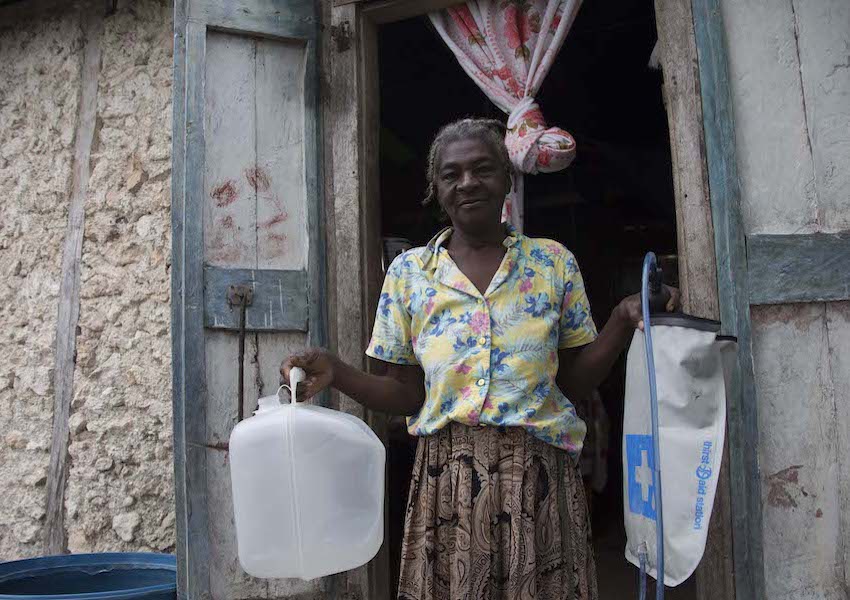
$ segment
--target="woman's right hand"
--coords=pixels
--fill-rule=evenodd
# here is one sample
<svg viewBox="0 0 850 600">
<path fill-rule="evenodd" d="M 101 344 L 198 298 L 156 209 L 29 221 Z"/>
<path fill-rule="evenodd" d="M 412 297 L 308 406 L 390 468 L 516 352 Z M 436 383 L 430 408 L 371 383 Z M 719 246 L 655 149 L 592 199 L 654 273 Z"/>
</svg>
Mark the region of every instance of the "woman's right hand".
<svg viewBox="0 0 850 600">
<path fill-rule="evenodd" d="M 338 360 L 336 356 L 324 349 L 310 349 L 303 352 L 291 355 L 283 361 L 280 368 L 281 378 L 281 384 L 288 384 L 291 367 L 300 367 L 306 372 L 306 379 L 297 385 L 297 399 L 306 400 L 314 396 L 332 384 L 334 380 L 336 362 Z"/>
</svg>

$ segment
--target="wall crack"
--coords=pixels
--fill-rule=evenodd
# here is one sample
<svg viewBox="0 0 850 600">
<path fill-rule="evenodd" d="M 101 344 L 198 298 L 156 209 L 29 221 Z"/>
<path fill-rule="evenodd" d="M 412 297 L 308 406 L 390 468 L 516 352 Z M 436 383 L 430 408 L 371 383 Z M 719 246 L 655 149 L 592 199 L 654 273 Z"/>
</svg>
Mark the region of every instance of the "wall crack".
<svg viewBox="0 0 850 600">
<path fill-rule="evenodd" d="M 797 15 L 797 11 L 794 4 L 794 0 L 789 1 L 793 22 L 793 31 L 798 74 L 800 86 L 800 91 L 803 113 L 803 120 L 806 136 L 806 141 L 808 153 L 811 158 L 813 174 L 812 180 L 806 186 L 807 197 L 810 189 L 815 203 L 816 224 L 820 227 L 823 222 L 821 206 L 817 183 L 817 173 L 814 146 L 812 138 L 806 94 L 806 88 L 803 73 L 803 65 L 800 48 L 799 23 Z"/>
</svg>

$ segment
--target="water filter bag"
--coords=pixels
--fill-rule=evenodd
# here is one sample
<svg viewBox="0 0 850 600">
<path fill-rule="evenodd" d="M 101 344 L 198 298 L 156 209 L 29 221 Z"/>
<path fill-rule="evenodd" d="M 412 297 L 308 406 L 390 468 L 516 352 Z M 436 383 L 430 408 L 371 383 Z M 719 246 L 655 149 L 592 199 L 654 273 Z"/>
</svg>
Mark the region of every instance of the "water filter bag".
<svg viewBox="0 0 850 600">
<path fill-rule="evenodd" d="M 686 580 L 695 570 L 703 555 L 722 460 L 725 431 L 727 387 L 735 357 L 736 343 L 733 338 L 719 336 L 720 323 L 685 315 L 658 315 L 651 318 L 658 400 L 660 462 L 661 468 L 665 558 L 664 581 L 667 586 L 675 586 Z M 654 458 L 652 438 L 650 399 L 644 333 L 638 330 L 634 336 L 627 357 L 622 458 L 623 464 L 624 517 L 627 538 L 625 557 L 639 568 L 641 549 L 645 551 L 650 575 L 658 579 L 656 560 L 656 513 L 653 482 Z"/>
</svg>

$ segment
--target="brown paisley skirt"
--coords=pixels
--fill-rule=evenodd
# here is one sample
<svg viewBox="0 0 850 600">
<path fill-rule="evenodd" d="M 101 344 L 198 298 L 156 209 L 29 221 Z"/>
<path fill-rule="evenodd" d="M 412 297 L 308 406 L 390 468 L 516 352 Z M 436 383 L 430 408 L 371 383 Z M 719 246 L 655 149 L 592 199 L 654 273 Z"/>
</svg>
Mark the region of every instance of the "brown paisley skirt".
<svg viewBox="0 0 850 600">
<path fill-rule="evenodd" d="M 581 478 L 576 465 L 566 452 L 537 439 L 520 428 L 468 427 L 454 422 L 435 435 L 419 438 L 406 514 L 398 599 L 406 600 L 598 600 L 589 518 Z"/>
</svg>

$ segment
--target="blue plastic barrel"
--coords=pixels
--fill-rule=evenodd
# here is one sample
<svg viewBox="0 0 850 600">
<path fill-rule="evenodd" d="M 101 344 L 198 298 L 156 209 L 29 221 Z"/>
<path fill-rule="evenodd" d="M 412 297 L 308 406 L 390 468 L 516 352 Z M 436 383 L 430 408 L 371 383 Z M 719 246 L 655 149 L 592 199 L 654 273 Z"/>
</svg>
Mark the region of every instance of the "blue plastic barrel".
<svg viewBox="0 0 850 600">
<path fill-rule="evenodd" d="M 0 563 L 0 600 L 174 600 L 176 596 L 176 561 L 174 555 L 139 553 L 101 553 L 43 557 Z"/>
</svg>

